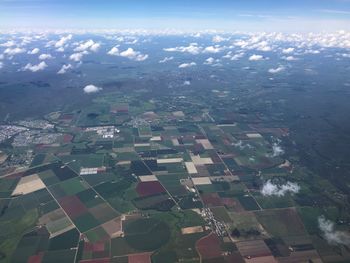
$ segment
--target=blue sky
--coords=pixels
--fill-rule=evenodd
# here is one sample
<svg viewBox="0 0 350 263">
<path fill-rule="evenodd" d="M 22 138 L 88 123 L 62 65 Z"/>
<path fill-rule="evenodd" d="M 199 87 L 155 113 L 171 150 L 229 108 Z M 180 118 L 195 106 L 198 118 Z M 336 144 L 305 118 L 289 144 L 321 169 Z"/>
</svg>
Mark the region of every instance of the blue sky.
<svg viewBox="0 0 350 263">
<path fill-rule="evenodd" d="M 233 31 L 237 30 L 246 31 L 328 31 L 344 29 L 350 31 L 350 0 L 215 0 L 211 1 L 203 0 L 174 0 L 170 1 L 162 0 L 69 0 L 0 0 L 0 28 L 16 28 L 21 27 L 31 28 L 84 29 L 115 28 L 119 29 L 130 28 L 162 29 L 167 28 L 193 30 L 216 29 Z"/>
</svg>

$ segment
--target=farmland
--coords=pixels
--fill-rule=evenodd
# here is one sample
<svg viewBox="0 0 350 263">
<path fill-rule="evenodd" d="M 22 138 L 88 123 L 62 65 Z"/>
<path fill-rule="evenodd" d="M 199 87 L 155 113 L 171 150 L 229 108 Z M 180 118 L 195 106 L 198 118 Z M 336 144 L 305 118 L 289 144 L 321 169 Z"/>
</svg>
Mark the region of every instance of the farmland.
<svg viewBox="0 0 350 263">
<path fill-rule="evenodd" d="M 123 63 L 118 64 L 104 57 L 106 61 L 99 63 L 91 60 L 72 70 L 72 76 L 80 77 L 65 84 L 74 96 L 83 78 L 91 80 L 85 70 L 91 73 L 98 66 L 105 71 L 100 90 L 92 94 L 76 95 L 83 98 L 48 107 L 31 117 L 22 113 L 0 125 L 1 131 L 16 131 L 0 145 L 0 262 L 6 262 L 143 263 L 183 263 L 276 262 L 350 262 L 348 236 L 350 220 L 349 183 L 346 175 L 348 164 L 332 146 L 322 144 L 329 139 L 346 152 L 342 145 L 348 145 L 348 135 L 323 135 L 326 131 L 330 132 L 342 116 L 318 111 L 319 107 L 306 100 L 310 93 L 297 90 L 281 80 L 267 79 L 258 74 L 260 66 L 252 67 L 238 61 L 236 71 L 221 64 L 209 71 L 202 62 L 197 62 L 198 71 L 174 71 L 157 58 L 156 70 L 149 66 Z M 305 86 L 291 69 L 290 76 L 295 86 Z M 331 96 L 337 96 L 323 86 L 314 91 Z M 163 37 L 153 37 L 159 45 L 169 43 Z M 327 148 L 332 148 L 338 159 L 333 162 Z M 152 37 L 143 39 L 143 45 L 148 45 Z M 272 54 L 265 62 L 269 63 L 275 59 Z M 193 43 L 198 37 L 187 36 Z M 334 240 L 334 233 L 344 238 Z M 316 142 L 310 137 L 310 133 L 317 137 Z M 111 36 L 110 42 L 120 41 Z M 210 41 L 206 35 L 203 41 Z"/>
</svg>

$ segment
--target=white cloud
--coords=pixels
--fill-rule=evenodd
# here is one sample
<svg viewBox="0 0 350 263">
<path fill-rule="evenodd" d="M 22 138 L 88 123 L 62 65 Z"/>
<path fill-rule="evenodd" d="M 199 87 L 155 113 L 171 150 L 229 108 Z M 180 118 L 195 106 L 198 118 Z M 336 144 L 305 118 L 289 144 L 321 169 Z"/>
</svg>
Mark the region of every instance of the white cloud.
<svg viewBox="0 0 350 263">
<path fill-rule="evenodd" d="M 279 73 L 285 70 L 285 67 L 283 66 L 279 66 L 276 68 L 272 68 L 268 70 L 269 73 L 274 74 Z"/>
<path fill-rule="evenodd" d="M 55 50 L 58 52 L 64 52 L 66 50 L 62 47 L 60 47 Z"/>
<path fill-rule="evenodd" d="M 165 48 L 162 50 L 169 52 L 174 52 L 189 53 L 193 55 L 195 55 L 199 54 L 202 50 L 202 48 L 197 45 L 199 44 L 195 43 L 192 43 L 188 45 L 190 46 L 182 46 L 171 48 Z"/>
<path fill-rule="evenodd" d="M 196 63 L 194 62 L 190 62 L 192 63 L 184 63 L 179 65 L 178 67 L 181 68 L 186 68 L 194 66 L 196 66 Z"/>
<path fill-rule="evenodd" d="M 49 54 L 41 54 L 39 57 L 40 60 L 52 59 L 53 57 Z"/>
<path fill-rule="evenodd" d="M 184 81 L 183 85 L 186 86 L 192 85 L 191 84 L 191 82 L 187 80 L 185 81 Z"/>
<path fill-rule="evenodd" d="M 205 64 L 209 65 L 214 63 L 215 61 L 215 59 L 211 57 L 209 57 L 209 59 L 208 57 L 204 63 Z"/>
<path fill-rule="evenodd" d="M 70 64 L 66 65 L 62 65 L 61 69 L 56 73 L 59 74 L 65 74 L 67 71 L 68 70 L 72 68 L 72 65 Z"/>
<path fill-rule="evenodd" d="M 303 53 L 308 54 L 318 54 L 321 52 L 318 50 L 314 50 L 311 49 L 307 50 Z"/>
<path fill-rule="evenodd" d="M 96 52 L 98 51 L 101 45 L 100 43 L 94 43 L 90 48 L 91 51 Z"/>
<path fill-rule="evenodd" d="M 119 56 L 129 58 L 131 60 L 139 61 L 143 61 L 147 59 L 148 57 L 148 55 L 146 54 L 142 54 L 138 51 L 134 51 L 132 48 L 128 48 L 128 49 L 120 53 Z"/>
<path fill-rule="evenodd" d="M 11 47 L 17 44 L 14 42 L 16 41 L 10 40 L 4 43 L 0 44 L 1 47 Z"/>
<path fill-rule="evenodd" d="M 278 138 L 277 139 L 273 139 L 272 148 L 272 154 L 268 157 L 276 157 L 284 154 L 284 151 L 281 145 L 280 145 L 282 141 Z M 276 71 L 275 73 L 277 73 Z"/>
<path fill-rule="evenodd" d="M 119 51 L 118 46 L 116 46 L 114 47 L 107 52 L 107 54 L 116 56 L 119 55 Z"/>
<path fill-rule="evenodd" d="M 254 54 L 249 57 L 249 61 L 256 61 L 263 60 L 263 56 L 262 55 L 258 55 Z"/>
<path fill-rule="evenodd" d="M 172 60 L 175 58 L 172 56 L 170 57 L 166 57 L 163 59 L 158 62 L 160 63 L 164 63 Z"/>
<path fill-rule="evenodd" d="M 95 52 L 97 52 L 100 47 L 100 43 L 96 43 L 91 39 L 84 42 L 81 42 L 74 50 L 74 51 L 79 52 L 87 51 L 89 50 Z"/>
<path fill-rule="evenodd" d="M 30 51 L 28 51 L 28 54 L 32 54 L 33 55 L 39 53 L 40 49 L 39 48 L 35 48 Z"/>
<path fill-rule="evenodd" d="M 223 42 L 223 41 L 227 40 L 227 39 L 218 35 L 217 35 L 212 38 L 212 42 L 217 43 Z"/>
<path fill-rule="evenodd" d="M 223 48 L 221 48 L 217 46 L 210 46 L 206 47 L 203 51 L 203 53 L 218 53 L 223 50 L 221 49 Z"/>
<path fill-rule="evenodd" d="M 80 53 L 74 53 L 70 55 L 69 59 L 74 61 L 77 62 L 81 61 L 82 58 L 84 54 L 83 52 L 78 52 Z"/>
<path fill-rule="evenodd" d="M 90 84 L 90 85 L 85 86 L 83 90 L 85 91 L 83 92 L 89 94 L 92 93 L 96 93 L 102 90 L 103 89 L 94 85 Z"/>
<path fill-rule="evenodd" d="M 282 50 L 282 53 L 285 54 L 289 54 L 293 52 L 294 52 L 295 48 L 289 47 L 290 48 L 286 48 Z"/>
<path fill-rule="evenodd" d="M 55 47 L 58 48 L 63 47 L 67 42 L 68 41 L 72 39 L 72 34 L 69 34 L 69 35 L 61 37 L 62 38 L 55 43 Z"/>
<path fill-rule="evenodd" d="M 242 52 L 237 54 L 236 54 L 231 57 L 231 60 L 237 60 L 243 57 L 244 55 L 244 53 Z"/>
<path fill-rule="evenodd" d="M 329 220 L 328 220 L 323 216 L 319 216 L 318 219 L 319 228 L 323 233 L 324 238 L 326 239 L 329 244 L 334 245 L 350 245 L 350 235 L 348 232 L 335 230 L 335 227 L 333 222 Z"/>
<path fill-rule="evenodd" d="M 293 56 L 284 56 L 281 58 L 287 61 L 294 61 L 299 60 Z"/>
<path fill-rule="evenodd" d="M 0 69 L 4 68 L 3 67 L 3 62 L 0 62 Z"/>
<path fill-rule="evenodd" d="M 9 48 L 5 49 L 4 54 L 5 54 L 12 56 L 17 54 L 24 53 L 26 50 L 25 49 L 16 47 L 17 48 Z"/>
<path fill-rule="evenodd" d="M 40 63 L 36 65 L 31 65 L 33 64 L 29 63 L 22 69 L 24 70 L 28 70 L 34 72 L 40 71 L 45 69 L 47 66 L 47 64 L 44 61 L 40 62 Z"/>
<path fill-rule="evenodd" d="M 256 44 L 251 48 L 253 48 L 257 50 L 267 52 L 272 50 L 271 46 L 268 45 L 270 44 L 266 41 L 262 41 Z"/>
<path fill-rule="evenodd" d="M 300 189 L 300 187 L 298 184 L 290 182 L 289 181 L 282 185 L 274 184 L 271 180 L 267 180 L 269 181 L 266 181 L 261 190 L 261 194 L 265 196 L 279 196 L 279 197 L 283 196 L 288 193 L 294 194 L 292 193 L 298 193 Z"/>
</svg>

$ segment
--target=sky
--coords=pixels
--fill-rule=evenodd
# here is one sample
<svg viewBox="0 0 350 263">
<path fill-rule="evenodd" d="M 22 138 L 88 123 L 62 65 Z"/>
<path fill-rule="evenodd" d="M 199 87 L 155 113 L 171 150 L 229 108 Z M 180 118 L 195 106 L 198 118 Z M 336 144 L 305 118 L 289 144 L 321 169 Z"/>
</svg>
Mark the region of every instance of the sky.
<svg viewBox="0 0 350 263">
<path fill-rule="evenodd" d="M 17 28 L 32 29 L 151 29 L 201 30 L 207 30 L 211 29 L 227 31 L 276 31 L 289 32 L 350 30 L 350 0 L 214 0 L 210 1 L 206 0 L 96 0 L 0 0 L 0 29 L 13 29 Z"/>
</svg>

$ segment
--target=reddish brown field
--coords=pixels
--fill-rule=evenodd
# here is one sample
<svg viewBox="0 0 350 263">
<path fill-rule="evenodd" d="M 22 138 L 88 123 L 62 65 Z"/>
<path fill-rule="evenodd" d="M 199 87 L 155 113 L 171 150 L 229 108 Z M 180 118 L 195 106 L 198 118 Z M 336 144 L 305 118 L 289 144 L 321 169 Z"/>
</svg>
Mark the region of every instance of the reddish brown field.
<svg viewBox="0 0 350 263">
<path fill-rule="evenodd" d="M 209 235 L 202 238 L 196 242 L 196 249 L 199 254 L 201 257 L 201 259 L 211 259 L 221 257 L 220 239 L 218 237 L 215 233 L 210 233 Z"/>
<path fill-rule="evenodd" d="M 216 152 L 210 152 L 210 158 L 212 159 L 213 163 L 217 163 L 215 164 L 219 163 L 223 163 L 222 162 L 219 156 Z"/>
<path fill-rule="evenodd" d="M 245 241 L 237 242 L 236 245 L 238 249 L 238 250 L 242 256 L 247 257 L 253 258 L 266 257 L 271 256 L 272 254 L 270 250 L 267 246 L 263 240 L 252 240 L 250 241 Z"/>
<path fill-rule="evenodd" d="M 24 174 L 24 172 L 20 172 L 16 173 L 13 173 L 5 177 L 8 179 L 21 178 Z"/>
<path fill-rule="evenodd" d="M 225 257 L 225 262 L 230 263 L 243 263 L 245 262 L 243 258 L 239 253 L 240 252 L 232 252 L 232 254 Z"/>
<path fill-rule="evenodd" d="M 42 261 L 43 256 L 43 252 L 41 252 L 37 255 L 34 255 L 29 257 L 27 263 L 41 263 Z"/>
<path fill-rule="evenodd" d="M 142 197 L 153 195 L 161 193 L 164 193 L 165 191 L 164 187 L 157 181 L 152 181 L 150 182 L 139 182 L 136 188 L 137 193 Z"/>
<path fill-rule="evenodd" d="M 59 198 L 59 203 L 64 210 L 71 218 L 75 218 L 81 215 L 86 212 L 87 212 L 87 209 L 81 201 L 75 196 L 67 196 L 60 199 Z"/>
<path fill-rule="evenodd" d="M 71 141 L 73 137 L 73 136 L 69 134 L 65 134 L 63 140 L 64 143 L 68 143 L 71 142 Z"/>
<path fill-rule="evenodd" d="M 226 207 L 231 209 L 235 212 L 241 212 L 245 211 L 244 209 L 238 200 L 236 200 L 233 198 L 221 198 L 222 202 Z"/>
<path fill-rule="evenodd" d="M 71 121 L 74 117 L 74 115 L 72 114 L 64 114 L 62 115 L 61 115 L 59 119 L 62 120 L 67 121 Z"/>
<path fill-rule="evenodd" d="M 128 255 L 128 263 L 151 263 L 151 259 L 150 257 L 152 253 L 148 252 L 144 253 L 132 254 Z"/>
<path fill-rule="evenodd" d="M 99 259 L 91 259 L 78 261 L 81 263 L 109 263 L 110 261 L 110 259 L 108 258 L 103 258 Z"/>
<path fill-rule="evenodd" d="M 217 193 L 207 193 L 207 194 L 200 195 L 202 199 L 205 204 L 206 205 L 210 207 L 221 206 L 223 206 L 222 200 L 221 199 Z"/>
<path fill-rule="evenodd" d="M 84 245 L 84 251 L 99 252 L 104 251 L 105 249 L 105 244 L 102 242 L 91 243 L 89 242 L 85 242 Z"/>
</svg>

